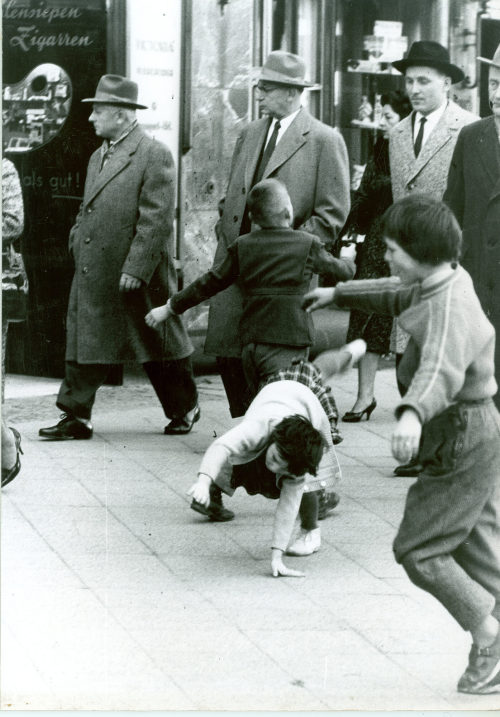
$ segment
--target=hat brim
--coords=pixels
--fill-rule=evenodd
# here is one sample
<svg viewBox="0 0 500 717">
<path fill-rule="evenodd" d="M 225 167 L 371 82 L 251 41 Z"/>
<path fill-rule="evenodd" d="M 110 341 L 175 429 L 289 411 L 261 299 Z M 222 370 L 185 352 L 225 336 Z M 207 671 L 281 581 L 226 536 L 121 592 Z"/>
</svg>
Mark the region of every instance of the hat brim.
<svg viewBox="0 0 500 717">
<path fill-rule="evenodd" d="M 124 108 L 143 109 L 148 109 L 148 107 L 144 105 L 124 100 L 109 99 L 97 98 L 86 98 L 81 100 L 82 103 L 104 104 L 116 106 L 120 106 Z"/>
<path fill-rule="evenodd" d="M 312 83 L 299 78 L 292 78 L 284 74 L 263 68 L 260 68 L 259 80 L 268 81 L 277 84 L 303 88 L 316 87 L 315 83 Z"/>
<path fill-rule="evenodd" d="M 411 59 L 404 59 L 397 61 L 391 63 L 394 68 L 403 74 L 408 67 L 416 66 L 429 67 L 442 71 L 448 76 L 450 76 L 453 84 L 460 82 L 466 78 L 462 70 L 457 66 L 452 64 L 437 62 L 435 62 L 426 58 L 413 58 Z"/>
<path fill-rule="evenodd" d="M 498 62 L 493 61 L 495 60 L 485 58 L 478 56 L 477 59 L 481 62 L 488 64 L 488 65 L 496 67 L 500 69 L 500 63 Z"/>
</svg>

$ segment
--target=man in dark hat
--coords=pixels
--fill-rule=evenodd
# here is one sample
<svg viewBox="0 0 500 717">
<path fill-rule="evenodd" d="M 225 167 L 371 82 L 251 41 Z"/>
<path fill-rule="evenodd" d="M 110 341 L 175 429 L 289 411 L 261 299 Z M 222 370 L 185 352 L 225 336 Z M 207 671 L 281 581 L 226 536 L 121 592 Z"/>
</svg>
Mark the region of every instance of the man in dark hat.
<svg viewBox="0 0 500 717">
<path fill-rule="evenodd" d="M 348 157 L 344 141 L 337 131 L 312 117 L 300 103 L 303 89 L 313 85 L 305 79 L 305 64 L 301 58 L 288 52 L 275 51 L 270 53 L 261 71 L 257 87 L 257 95 L 263 118 L 250 123 L 243 131 L 236 143 L 226 195 L 221 205 L 221 217 L 216 228 L 218 243 L 214 263 L 219 264 L 224 260 L 229 245 L 240 235 L 248 233 L 251 229 L 246 203 L 249 192 L 258 181 L 271 177 L 280 180 L 286 187 L 292 203 L 294 219 L 293 228 L 307 231 L 315 235 L 330 249 L 334 243 L 338 232 L 345 222 L 350 206 Z M 205 351 L 216 356 L 233 417 L 244 415 L 251 397 L 248 393 L 240 359 L 241 351 L 239 324 L 242 307 L 239 286 L 232 286 L 211 300 Z"/>
<path fill-rule="evenodd" d="M 497 382 L 500 386 L 500 44 L 491 59 L 477 58 L 488 67 L 488 79 L 489 99 L 492 115 L 466 127 L 460 132 L 449 170 L 448 183 L 444 198 L 455 214 L 463 230 L 462 264 L 471 275 L 482 306 L 496 330 L 495 373 Z M 500 409 L 500 391 L 494 399 Z"/>
<path fill-rule="evenodd" d="M 392 191 L 394 201 L 414 192 L 426 193 L 439 200 L 443 197 L 453 150 L 461 127 L 477 120 L 477 116 L 465 110 L 449 99 L 449 93 L 452 85 L 465 79 L 462 70 L 450 62 L 449 52 L 437 42 L 429 41 L 413 42 L 406 58 L 392 63 L 394 67 L 405 75 L 406 90 L 414 111 L 394 127 L 390 134 L 389 147 Z M 396 326 L 392 339 L 391 349 L 396 352 L 399 384 L 402 391 L 409 381 L 405 365 L 404 354 L 409 336 Z M 421 468 L 413 463 L 397 466 L 395 474 L 401 476 L 416 476 Z"/>
<path fill-rule="evenodd" d="M 147 136 L 138 125 L 135 111 L 146 107 L 137 102 L 138 88 L 136 83 L 117 75 L 104 75 L 100 80 L 94 97 L 82 100 L 93 105 L 89 120 L 104 143 L 90 157 L 82 204 L 69 238 L 69 248 L 76 266 L 68 306 L 65 376 L 58 394 L 57 405 L 65 414 L 57 425 L 40 429 L 40 436 L 55 440 L 92 438 L 91 412 L 97 389 L 105 382 L 111 366 L 133 360 L 141 362 L 170 421 L 164 433 L 188 433 L 199 416 L 196 387 L 193 377 L 190 356 L 192 348 L 180 318 L 176 317 L 157 331 L 144 323 L 144 315 L 153 307 L 161 305 L 177 290 L 176 274 L 173 262 L 173 224 L 175 200 L 175 168 L 170 151 L 163 145 Z"/>
</svg>

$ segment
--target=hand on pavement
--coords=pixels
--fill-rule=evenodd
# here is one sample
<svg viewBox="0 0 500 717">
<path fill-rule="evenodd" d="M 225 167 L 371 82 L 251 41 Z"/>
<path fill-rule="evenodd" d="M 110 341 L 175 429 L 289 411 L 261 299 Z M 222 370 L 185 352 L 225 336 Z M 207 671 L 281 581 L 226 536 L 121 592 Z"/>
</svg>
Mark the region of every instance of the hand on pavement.
<svg viewBox="0 0 500 717">
<path fill-rule="evenodd" d="M 271 565 L 272 575 L 275 577 L 283 576 L 284 577 L 305 577 L 305 573 L 289 568 L 283 563 L 282 556 L 282 552 L 277 549 L 272 549 L 272 554 Z"/>
</svg>

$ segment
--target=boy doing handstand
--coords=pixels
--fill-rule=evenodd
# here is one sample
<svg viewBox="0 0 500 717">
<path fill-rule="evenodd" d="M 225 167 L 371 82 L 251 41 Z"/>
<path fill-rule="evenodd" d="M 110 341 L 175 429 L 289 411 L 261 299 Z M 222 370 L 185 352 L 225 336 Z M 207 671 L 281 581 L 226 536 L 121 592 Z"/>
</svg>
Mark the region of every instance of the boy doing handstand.
<svg viewBox="0 0 500 717">
<path fill-rule="evenodd" d="M 240 323 L 243 367 L 249 388 L 249 394 L 252 399 L 264 381 L 269 380 L 278 372 L 289 367 L 294 361 L 307 359 L 313 336 L 313 321 L 301 308 L 302 295 L 308 290 L 313 274 L 320 274 L 325 282 L 331 285 L 342 279 L 350 279 L 354 274 L 354 263 L 347 259 L 337 259 L 327 252 L 318 238 L 306 232 L 292 229 L 293 210 L 288 192 L 282 183 L 274 179 L 267 179 L 254 186 L 248 197 L 248 207 L 251 220 L 260 228 L 237 239 L 230 247 L 225 259 L 187 287 L 170 298 L 166 305 L 154 309 L 147 314 L 146 321 L 150 327 L 157 327 L 171 315 L 181 314 L 236 282 L 240 285 L 243 297 L 243 308 Z M 212 488 L 212 501 L 205 513 L 213 520 L 230 520 L 235 514 L 223 508 L 221 497 L 216 488 Z M 342 440 L 336 427 L 338 415 L 334 401 L 330 394 L 332 432 L 335 443 Z M 308 511 L 318 514 L 318 497 L 311 493 L 303 499 L 309 504 Z"/>
<path fill-rule="evenodd" d="M 309 312 L 332 303 L 395 316 L 411 338 L 398 370 L 398 377 L 409 388 L 396 409 L 397 424 L 392 439 L 392 454 L 402 462 L 417 457 L 423 469 L 408 491 L 403 518 L 393 545 L 396 560 L 402 564 L 413 583 L 435 596 L 464 629 L 471 632 L 473 642 L 467 667 L 456 688 L 462 692 L 481 694 L 500 691 L 500 418 L 491 397 L 498 391 L 494 376 L 494 330 L 483 311 L 468 273 L 457 264 L 461 243 L 460 228 L 447 206 L 423 195 L 413 195 L 396 202 L 383 217 L 386 246 L 386 259 L 395 278 L 348 282 L 331 289 L 316 289 L 305 296 L 304 305 Z"/>
<path fill-rule="evenodd" d="M 301 362 L 275 374 L 256 396 L 239 424 L 215 440 L 206 452 L 200 466 L 197 481 L 188 492 L 193 498 L 193 506 L 197 510 L 211 505 L 214 486 L 231 496 L 238 487 L 243 487 L 251 494 L 260 494 L 278 501 L 274 522 L 271 567 L 274 576 L 303 576 L 300 572 L 287 568 L 282 561 L 283 552 L 294 555 L 308 555 L 318 551 L 321 542 L 315 514 L 303 509 L 303 496 L 313 495 L 321 485 L 329 484 L 339 471 L 328 418 L 322 404 L 324 391 L 318 369 L 310 363 Z M 322 364 L 324 379 L 344 369 L 364 353 L 366 343 L 357 341 L 328 354 Z M 301 531 L 297 540 L 287 549 L 300 505 Z M 245 470 L 235 472 L 234 466 Z"/>
</svg>

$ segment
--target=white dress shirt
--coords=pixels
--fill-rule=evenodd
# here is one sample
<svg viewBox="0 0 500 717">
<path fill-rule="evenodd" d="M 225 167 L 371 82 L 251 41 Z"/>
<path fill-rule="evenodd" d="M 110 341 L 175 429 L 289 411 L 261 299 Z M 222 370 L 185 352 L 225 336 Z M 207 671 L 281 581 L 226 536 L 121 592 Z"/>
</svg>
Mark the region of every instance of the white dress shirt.
<svg viewBox="0 0 500 717">
<path fill-rule="evenodd" d="M 420 126 L 420 121 L 424 116 L 426 120 L 424 124 L 422 147 L 424 146 L 428 138 L 439 122 L 447 106 L 448 102 L 446 99 L 445 102 L 436 110 L 425 116 L 420 113 L 421 112 L 416 111 L 415 116 L 415 120 L 413 126 L 413 143 L 415 144 L 416 139 Z"/>
<path fill-rule="evenodd" d="M 274 129 L 276 122 L 280 121 L 280 128 L 278 132 L 276 144 L 278 144 L 284 134 L 302 108 L 300 108 L 291 114 L 279 120 L 274 117 L 271 123 L 266 140 L 265 147 L 269 141 Z"/>
</svg>

